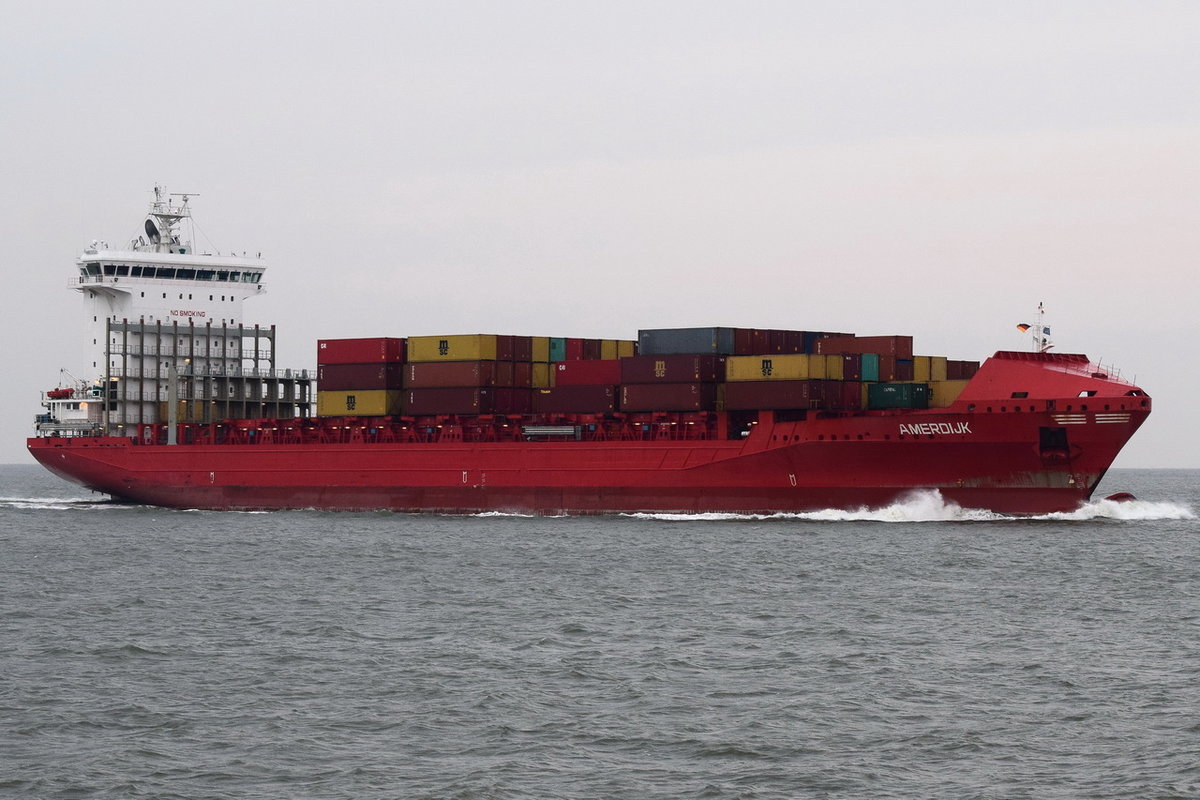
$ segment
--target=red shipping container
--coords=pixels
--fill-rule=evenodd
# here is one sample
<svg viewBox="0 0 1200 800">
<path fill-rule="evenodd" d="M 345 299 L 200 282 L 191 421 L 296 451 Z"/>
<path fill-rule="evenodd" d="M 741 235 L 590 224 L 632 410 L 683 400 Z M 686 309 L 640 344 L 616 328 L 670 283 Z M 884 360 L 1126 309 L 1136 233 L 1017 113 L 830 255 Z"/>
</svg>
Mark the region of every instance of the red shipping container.
<svg viewBox="0 0 1200 800">
<path fill-rule="evenodd" d="M 766 354 L 770 354 L 770 332 L 767 330 L 753 329 L 750 337 L 751 355 Z"/>
<path fill-rule="evenodd" d="M 854 354 L 877 353 L 883 356 L 890 356 L 910 360 L 913 356 L 913 336 L 841 336 L 823 338 L 815 340 L 815 352 L 822 354 Z"/>
<path fill-rule="evenodd" d="M 725 387 L 725 409 L 729 411 L 815 409 L 826 407 L 827 390 L 826 385 L 834 382 L 819 380 L 800 380 L 796 381 L 752 381 L 728 383 Z"/>
<path fill-rule="evenodd" d="M 841 410 L 854 411 L 863 410 L 863 398 L 862 383 L 857 380 L 847 380 L 840 383 L 841 397 L 840 406 L 836 406 Z"/>
<path fill-rule="evenodd" d="M 652 355 L 628 357 L 619 360 L 621 367 L 621 384 L 681 383 L 702 382 L 721 382 L 725 380 L 725 356 L 702 354 L 700 355 Z"/>
<path fill-rule="evenodd" d="M 514 368 L 512 362 L 490 361 L 465 361 L 463 362 L 416 362 L 405 365 L 404 374 L 404 388 L 416 389 L 429 388 L 473 387 L 512 387 L 514 380 Z"/>
<path fill-rule="evenodd" d="M 625 359 L 618 360 L 570 361 L 554 363 L 554 386 L 599 386 L 620 384 L 621 380 L 621 364 Z"/>
<path fill-rule="evenodd" d="M 515 362 L 533 362 L 533 336 L 513 336 L 512 359 Z"/>
<path fill-rule="evenodd" d="M 559 385 L 551 389 L 534 390 L 532 394 L 533 413 L 610 413 L 615 411 L 617 394 L 616 387 L 595 385 L 573 385 L 563 386 Z"/>
<path fill-rule="evenodd" d="M 385 363 L 351 364 L 328 364 L 318 366 L 317 387 L 318 391 L 369 390 L 382 389 L 400 389 L 403 385 L 404 372 L 406 365 L 399 362 L 387 362 Z"/>
<path fill-rule="evenodd" d="M 532 385 L 532 372 L 533 364 L 529 361 L 517 361 L 512 364 L 513 372 L 513 377 L 512 386 L 518 388 L 530 388 Z"/>
<path fill-rule="evenodd" d="M 622 411 L 631 412 L 670 411 L 703 411 L 716 410 L 718 394 L 718 385 L 713 383 L 650 383 L 621 385 L 620 407 Z"/>
<path fill-rule="evenodd" d="M 409 389 L 403 392 L 402 397 L 403 413 L 411 415 L 432 415 L 492 413 L 494 399 L 492 387 L 454 387 L 452 388 L 435 388 Z"/>
<path fill-rule="evenodd" d="M 402 338 L 374 337 L 373 338 L 319 339 L 317 345 L 317 365 L 378 363 L 385 362 L 404 362 L 406 353 L 406 340 Z"/>
<path fill-rule="evenodd" d="M 587 360 L 596 360 L 601 359 L 602 351 L 602 344 L 600 339 L 583 339 L 583 358 Z"/>
<path fill-rule="evenodd" d="M 571 361 L 584 359 L 584 340 L 580 338 L 567 338 L 565 342 L 565 359 Z"/>
<path fill-rule="evenodd" d="M 897 376 L 897 361 L 896 357 L 888 355 L 879 355 L 878 381 L 885 382 L 900 380 Z"/>
<path fill-rule="evenodd" d="M 915 380 L 915 366 L 913 360 L 897 358 L 896 362 L 894 381 L 911 381 Z"/>
<path fill-rule="evenodd" d="M 842 356 L 843 367 L 842 368 L 842 380 L 847 381 L 861 381 L 862 377 L 861 362 L 862 357 L 861 354 L 848 354 Z"/>
<path fill-rule="evenodd" d="M 508 361 L 510 362 L 514 360 L 514 341 L 516 337 L 509 335 L 496 335 L 496 361 Z"/>
<path fill-rule="evenodd" d="M 492 413 L 501 414 L 525 415 L 531 413 L 531 406 L 532 400 L 530 388 L 496 388 L 493 394 L 493 400 Z"/>
</svg>

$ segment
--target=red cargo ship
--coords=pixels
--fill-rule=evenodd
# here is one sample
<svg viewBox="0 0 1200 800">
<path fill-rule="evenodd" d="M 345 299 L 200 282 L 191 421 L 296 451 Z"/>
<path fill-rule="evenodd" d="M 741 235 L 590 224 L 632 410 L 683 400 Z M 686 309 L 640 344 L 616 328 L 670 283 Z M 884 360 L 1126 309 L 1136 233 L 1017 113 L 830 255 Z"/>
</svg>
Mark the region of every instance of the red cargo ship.
<svg viewBox="0 0 1200 800">
<path fill-rule="evenodd" d="M 981 365 L 912 355 L 911 338 L 723 328 L 643 330 L 637 342 L 478 335 L 321 341 L 316 413 L 313 417 L 308 373 L 274 368 L 274 329 L 248 328 L 240 322 L 240 301 L 261 291 L 262 264 L 192 253 L 175 232 L 188 210 L 157 197 L 146 226 L 159 241 L 134 240 L 126 251 L 94 246 L 80 258 L 80 286 L 102 326 L 104 376 L 70 394 L 48 391 L 29 452 L 56 475 L 125 501 L 180 508 L 389 510 L 461 513 L 776 512 L 887 506 L 918 490 L 936 490 L 950 503 L 1019 515 L 1070 510 L 1087 500 L 1120 450 L 1150 412 L 1151 400 L 1142 390 L 1079 355 L 1045 353 L 1047 328 L 1039 324 L 1038 352 L 999 352 Z M 198 292 L 211 298 L 184 309 L 177 300 Z M 147 288 L 166 288 L 157 304 L 142 303 Z M 612 367 L 571 367 L 571 362 L 607 361 Z M 556 371 L 573 376 L 562 386 L 552 386 Z"/>
</svg>

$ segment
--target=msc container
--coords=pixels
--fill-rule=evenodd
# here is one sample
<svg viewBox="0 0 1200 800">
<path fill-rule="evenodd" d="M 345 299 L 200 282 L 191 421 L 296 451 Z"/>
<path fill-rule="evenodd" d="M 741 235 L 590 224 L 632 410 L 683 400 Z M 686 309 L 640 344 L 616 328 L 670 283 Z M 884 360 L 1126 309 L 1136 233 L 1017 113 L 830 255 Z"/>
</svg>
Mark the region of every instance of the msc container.
<svg viewBox="0 0 1200 800">
<path fill-rule="evenodd" d="M 370 338 L 319 339 L 317 345 L 317 366 L 339 364 L 357 364 L 405 361 L 405 338 L 374 337 Z"/>
<path fill-rule="evenodd" d="M 946 408 L 953 404 L 958 398 L 969 381 L 965 379 L 949 380 L 930 381 L 929 386 L 929 408 Z"/>
<path fill-rule="evenodd" d="M 735 328 L 679 328 L 639 330 L 638 351 L 641 355 L 700 354 L 734 355 L 735 349 Z"/>
<path fill-rule="evenodd" d="M 471 334 L 469 335 L 431 336 L 408 337 L 408 361 L 413 362 L 428 362 L 498 360 L 498 336 L 490 334 Z M 510 341 L 508 348 L 511 352 L 511 337 L 507 337 Z"/>
<path fill-rule="evenodd" d="M 911 359 L 913 355 L 912 336 L 833 336 L 815 339 L 813 351 L 822 354 L 877 353 L 903 359 Z"/>
<path fill-rule="evenodd" d="M 531 336 L 532 346 L 531 360 L 536 363 L 548 363 L 552 360 L 550 356 L 550 337 Z"/>
<path fill-rule="evenodd" d="M 614 412 L 616 408 L 617 392 L 615 386 L 583 385 L 569 385 L 537 390 L 532 393 L 532 413 L 592 413 L 601 414 Z"/>
<path fill-rule="evenodd" d="M 726 357 L 715 355 L 676 354 L 672 355 L 640 355 L 619 360 L 621 383 L 628 384 L 714 382 L 723 382 L 726 378 Z"/>
<path fill-rule="evenodd" d="M 357 389 L 399 389 L 403 387 L 403 381 L 406 364 L 399 362 L 383 362 L 362 364 L 327 364 L 318 366 L 317 383 L 317 391 L 333 391 Z"/>
<path fill-rule="evenodd" d="M 492 361 L 464 361 L 462 362 L 411 362 L 405 366 L 403 387 L 409 389 L 469 387 L 510 387 L 514 385 L 514 366 L 512 362 Z"/>
<path fill-rule="evenodd" d="M 826 358 L 822 356 L 802 354 L 783 355 L 762 355 L 729 357 L 726 361 L 726 378 L 729 382 L 744 381 L 785 381 L 819 379 L 826 378 Z"/>
<path fill-rule="evenodd" d="M 615 360 L 598 360 L 594 361 L 570 361 L 560 362 L 554 365 L 554 386 L 573 386 L 586 385 L 591 386 L 620 384 L 621 378 L 623 361 Z"/>
<path fill-rule="evenodd" d="M 725 384 L 725 411 L 817 409 L 828 407 L 829 382 L 822 380 L 789 380 L 785 381 L 749 381 Z M 840 401 L 840 387 L 837 394 Z"/>
<path fill-rule="evenodd" d="M 558 362 L 567 360 L 567 339 L 562 337 L 550 337 L 549 342 L 549 356 L 547 360 L 550 362 Z"/>
<path fill-rule="evenodd" d="M 873 410 L 882 409 L 924 409 L 929 407 L 929 386 L 925 383 L 877 383 L 869 385 L 867 394 L 868 408 Z"/>
<path fill-rule="evenodd" d="M 723 385 L 712 383 L 648 383 L 646 384 L 627 384 L 621 386 L 620 409 L 626 412 L 671 411 L 705 411 L 722 410 L 717 404 L 723 393 Z"/>
<path fill-rule="evenodd" d="M 401 414 L 401 399 L 403 392 L 399 390 L 353 390 L 349 391 L 317 391 L 317 417 L 343 416 L 382 416 Z"/>
</svg>

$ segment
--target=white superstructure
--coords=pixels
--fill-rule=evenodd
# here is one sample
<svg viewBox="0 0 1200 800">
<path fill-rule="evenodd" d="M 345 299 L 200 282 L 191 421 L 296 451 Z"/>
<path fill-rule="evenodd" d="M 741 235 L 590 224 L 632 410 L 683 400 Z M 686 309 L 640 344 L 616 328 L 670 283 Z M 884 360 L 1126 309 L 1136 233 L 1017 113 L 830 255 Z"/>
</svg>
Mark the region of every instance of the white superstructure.
<svg viewBox="0 0 1200 800">
<path fill-rule="evenodd" d="M 243 302 L 264 292 L 263 277 L 267 267 L 261 258 L 198 252 L 183 227 L 191 221 L 189 194 L 168 194 L 156 186 L 154 200 L 140 231 L 123 249 L 96 240 L 77 258 L 78 273 L 71 286 L 83 295 L 86 318 L 85 373 L 94 377 L 46 394 L 43 404 L 51 412 L 38 418 L 38 429 L 49 433 L 103 430 L 111 432 L 126 425 L 165 422 L 170 415 L 164 407 L 169 399 L 178 403 L 178 421 L 210 422 L 222 417 L 294 416 L 308 400 L 306 373 L 276 373 L 274 366 L 274 329 L 244 325 Z"/>
</svg>

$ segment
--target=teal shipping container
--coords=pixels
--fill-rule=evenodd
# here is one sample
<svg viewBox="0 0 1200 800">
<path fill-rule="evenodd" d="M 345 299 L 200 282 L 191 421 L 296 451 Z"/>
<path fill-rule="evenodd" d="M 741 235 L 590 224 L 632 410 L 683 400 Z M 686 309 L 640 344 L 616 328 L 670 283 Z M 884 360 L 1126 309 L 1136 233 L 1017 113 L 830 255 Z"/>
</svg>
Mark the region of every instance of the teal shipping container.
<svg viewBox="0 0 1200 800">
<path fill-rule="evenodd" d="M 870 353 L 861 355 L 861 380 L 868 382 L 875 382 L 879 381 L 879 354 Z"/>
<path fill-rule="evenodd" d="M 929 389 L 928 384 L 920 383 L 876 383 L 868 385 L 868 408 L 872 410 L 887 409 L 925 409 L 929 407 Z"/>
<path fill-rule="evenodd" d="M 549 362 L 555 362 L 566 361 L 567 339 L 563 337 L 550 337 L 549 342 Z"/>
</svg>

